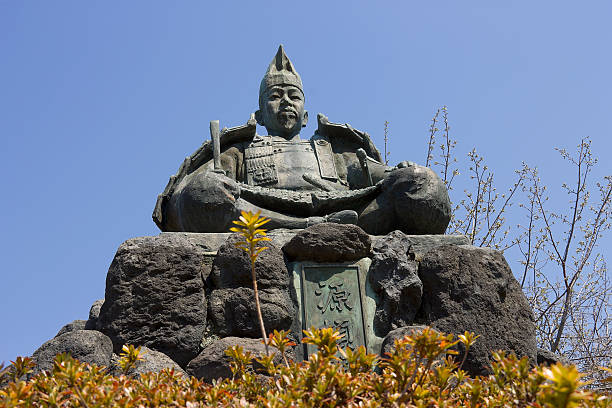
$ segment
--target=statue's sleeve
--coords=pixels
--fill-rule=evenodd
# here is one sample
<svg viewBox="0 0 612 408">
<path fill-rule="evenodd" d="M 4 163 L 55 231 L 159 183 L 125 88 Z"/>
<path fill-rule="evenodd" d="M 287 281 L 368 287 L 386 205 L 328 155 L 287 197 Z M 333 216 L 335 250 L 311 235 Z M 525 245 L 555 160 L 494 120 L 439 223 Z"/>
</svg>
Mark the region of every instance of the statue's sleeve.
<svg viewBox="0 0 612 408">
<path fill-rule="evenodd" d="M 221 164 L 223 171 L 224 169 L 228 177 L 240 182 L 244 182 L 245 175 L 244 168 L 244 156 L 243 149 L 241 145 L 232 145 L 225 150 L 221 154 Z"/>
</svg>

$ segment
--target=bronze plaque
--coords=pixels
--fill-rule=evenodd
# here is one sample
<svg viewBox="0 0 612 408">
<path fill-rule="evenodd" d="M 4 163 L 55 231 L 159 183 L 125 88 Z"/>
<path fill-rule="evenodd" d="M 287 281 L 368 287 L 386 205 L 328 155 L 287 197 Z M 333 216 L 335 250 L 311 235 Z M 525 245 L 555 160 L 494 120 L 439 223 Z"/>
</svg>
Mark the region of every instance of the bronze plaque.
<svg viewBox="0 0 612 408">
<path fill-rule="evenodd" d="M 338 342 L 338 346 L 342 348 L 349 347 L 353 349 L 362 345 L 366 347 L 366 336 L 364 328 L 364 322 L 359 269 L 357 266 L 308 266 L 304 265 L 302 271 L 302 294 L 303 328 L 308 329 L 312 327 L 319 328 L 332 327 L 339 331 L 344 337 Z M 310 354 L 316 350 L 314 346 L 308 345 L 305 353 Z"/>
</svg>

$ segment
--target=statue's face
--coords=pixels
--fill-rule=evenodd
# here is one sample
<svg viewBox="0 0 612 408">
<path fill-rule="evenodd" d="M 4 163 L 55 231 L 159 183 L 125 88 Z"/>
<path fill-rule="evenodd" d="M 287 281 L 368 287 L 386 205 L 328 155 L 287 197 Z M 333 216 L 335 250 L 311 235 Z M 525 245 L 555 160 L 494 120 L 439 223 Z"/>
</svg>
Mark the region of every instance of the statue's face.
<svg viewBox="0 0 612 408">
<path fill-rule="evenodd" d="M 291 85 L 276 85 L 267 89 L 262 98 L 260 108 L 261 121 L 270 135 L 279 136 L 290 138 L 298 134 L 301 128 L 306 125 L 307 115 L 304 109 L 304 95 L 300 89 Z"/>
</svg>

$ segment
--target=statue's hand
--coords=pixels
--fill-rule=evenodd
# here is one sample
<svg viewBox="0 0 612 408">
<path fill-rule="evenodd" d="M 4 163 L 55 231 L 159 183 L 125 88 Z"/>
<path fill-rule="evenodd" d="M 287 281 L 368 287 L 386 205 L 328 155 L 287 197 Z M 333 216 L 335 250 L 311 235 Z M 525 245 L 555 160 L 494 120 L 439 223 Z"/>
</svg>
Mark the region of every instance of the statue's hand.
<svg viewBox="0 0 612 408">
<path fill-rule="evenodd" d="M 343 224 L 356 224 L 358 219 L 358 215 L 356 211 L 352 210 L 342 210 L 337 212 L 327 215 L 323 217 L 316 216 L 307 218 L 307 226 L 310 226 L 325 222 L 329 222 Z"/>
<path fill-rule="evenodd" d="M 311 217 L 308 217 L 306 220 L 307 227 L 308 227 L 325 222 L 327 222 L 326 221 L 325 217 L 315 216 Z"/>
<path fill-rule="evenodd" d="M 330 214 L 325 217 L 326 221 L 329 222 L 344 224 L 356 224 L 358 219 L 358 215 L 356 211 L 352 210 L 342 210 L 337 212 Z"/>
</svg>

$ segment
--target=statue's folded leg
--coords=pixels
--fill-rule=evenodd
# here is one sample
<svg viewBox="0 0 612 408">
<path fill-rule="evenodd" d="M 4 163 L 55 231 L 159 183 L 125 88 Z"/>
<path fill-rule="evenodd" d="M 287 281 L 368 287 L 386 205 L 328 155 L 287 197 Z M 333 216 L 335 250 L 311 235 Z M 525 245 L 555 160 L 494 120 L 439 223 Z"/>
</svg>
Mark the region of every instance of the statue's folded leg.
<svg viewBox="0 0 612 408">
<path fill-rule="evenodd" d="M 325 221 L 324 217 L 300 217 L 288 215 L 258 206 L 241 197 L 239 184 L 233 180 L 221 174 L 207 171 L 193 173 L 181 182 L 171 199 L 167 211 L 169 219 L 170 230 L 190 232 L 228 232 L 233 220 L 237 220 L 240 215 L 240 211 L 260 212 L 262 216 L 271 219 L 266 225 L 267 229 L 284 228 L 297 229 Z"/>
<path fill-rule="evenodd" d="M 240 191 L 235 181 L 223 175 L 208 171 L 193 172 L 183 179 L 173 194 L 166 210 L 169 224 L 173 226 L 173 230 L 189 232 L 227 232 L 232 220 L 236 220 L 240 213 L 236 206 Z"/>
<path fill-rule="evenodd" d="M 371 234 L 382 234 L 397 229 L 409 234 L 443 234 L 450 220 L 450 203 L 446 188 L 441 180 L 431 169 L 422 166 L 414 165 L 409 167 L 394 170 L 387 176 L 382 185 L 381 193 L 360 212 L 358 225 Z"/>
<path fill-rule="evenodd" d="M 314 217 L 306 218 L 291 216 L 259 207 L 243 199 L 239 199 L 236 204 L 236 208 L 240 211 L 260 212 L 260 215 L 271 220 L 267 223 L 266 223 L 264 228 L 269 229 L 285 228 L 292 229 L 296 229 L 305 228 L 313 223 L 317 223 L 316 219 L 322 217 Z"/>
</svg>

